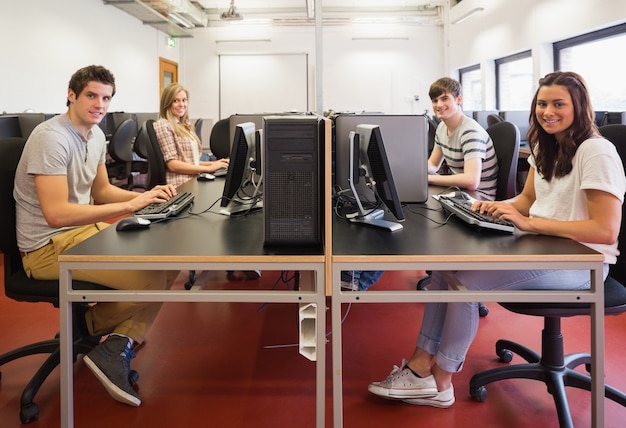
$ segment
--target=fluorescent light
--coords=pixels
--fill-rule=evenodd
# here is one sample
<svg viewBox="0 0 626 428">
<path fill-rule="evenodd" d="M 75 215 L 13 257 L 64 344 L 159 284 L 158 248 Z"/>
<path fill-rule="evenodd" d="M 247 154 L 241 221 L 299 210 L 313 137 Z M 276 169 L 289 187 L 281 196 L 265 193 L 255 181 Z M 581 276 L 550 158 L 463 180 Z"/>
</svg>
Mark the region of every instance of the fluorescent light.
<svg viewBox="0 0 626 428">
<path fill-rule="evenodd" d="M 176 23 L 185 28 L 190 29 L 195 27 L 195 25 L 188 20 L 182 16 L 176 13 L 169 13 L 168 16 L 171 19 Z"/>
<path fill-rule="evenodd" d="M 451 24 L 454 25 L 458 24 L 466 20 L 480 12 L 481 12 L 485 9 L 482 7 L 476 7 L 468 12 L 452 21 Z"/>
<path fill-rule="evenodd" d="M 312 19 L 315 17 L 315 0 L 306 0 L 307 10 L 307 18 Z"/>
</svg>

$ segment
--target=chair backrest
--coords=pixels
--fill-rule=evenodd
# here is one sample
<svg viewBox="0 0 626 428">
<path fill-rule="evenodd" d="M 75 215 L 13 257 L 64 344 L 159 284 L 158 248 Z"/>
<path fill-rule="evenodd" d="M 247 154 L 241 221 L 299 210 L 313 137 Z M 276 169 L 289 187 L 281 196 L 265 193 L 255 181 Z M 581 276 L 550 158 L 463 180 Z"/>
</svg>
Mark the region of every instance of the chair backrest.
<svg viewBox="0 0 626 428">
<path fill-rule="evenodd" d="M 435 143 L 435 137 L 437 126 L 438 126 L 433 119 L 429 118 L 428 119 L 428 150 L 429 156 L 432 151 L 434 147 Z"/>
<path fill-rule="evenodd" d="M 37 280 L 29 278 L 24 272 L 16 236 L 16 229 L 15 200 L 13 196 L 15 173 L 25 145 L 26 139 L 22 138 L 1 138 L 0 143 L 0 226 L 0 250 L 3 254 L 4 260 L 4 288 L 6 296 L 16 301 L 31 302 L 47 302 L 57 306 L 59 301 L 59 280 Z M 108 288 L 97 284 L 74 280 L 72 285 L 76 289 L 89 289 L 104 290 Z"/>
<path fill-rule="evenodd" d="M 230 156 L 230 122 L 228 118 L 224 119 L 221 119 L 216 122 L 211 130 L 210 139 L 210 147 L 211 151 L 218 159 L 222 158 L 226 158 Z"/>
<path fill-rule="evenodd" d="M 527 142 L 527 134 L 530 126 L 529 117 L 529 111 L 516 110 L 518 111 L 504 111 L 500 112 L 500 116 L 504 119 L 502 120 L 513 123 L 518 127 L 520 134 L 520 142 Z"/>
<path fill-rule="evenodd" d="M 145 121 L 140 127 L 135 138 L 133 145 L 133 150 L 139 157 L 143 159 L 148 160 L 148 146 L 150 143 Z"/>
<path fill-rule="evenodd" d="M 13 193 L 15 173 L 26 139 L 18 137 L 0 139 L 0 246 L 0 250 L 4 255 L 4 260 L 5 278 L 9 278 L 13 273 L 22 269 L 21 259 L 17 243 L 16 234 L 15 201 L 13 197 Z"/>
<path fill-rule="evenodd" d="M 136 122 L 132 119 L 126 119 L 116 128 L 108 144 L 108 152 L 112 159 L 118 162 L 132 162 L 133 144 L 134 139 L 137 133 L 137 127 Z"/>
<path fill-rule="evenodd" d="M 154 128 L 155 121 L 149 118 L 142 126 L 140 133 L 143 133 L 147 135 L 147 149 L 148 169 L 147 188 L 150 189 L 157 185 L 166 184 L 166 166 Z M 146 136 L 142 134 L 141 138 L 146 138 Z"/>
<path fill-rule="evenodd" d="M 492 113 L 487 116 L 487 123 L 488 127 L 493 125 L 504 120 L 499 114 L 495 113 Z"/>
<path fill-rule="evenodd" d="M 517 194 L 517 170 L 519 154 L 520 136 L 519 130 L 516 125 L 510 122 L 503 121 L 494 124 L 486 129 L 492 140 L 498 161 L 498 169 L 499 167 L 496 196 L 498 200 L 510 198 Z"/>
<path fill-rule="evenodd" d="M 194 124 L 195 131 L 199 138 L 202 140 L 202 132 L 203 120 L 204 119 L 200 118 L 196 120 Z"/>
<path fill-rule="evenodd" d="M 626 229 L 623 224 L 626 219 L 626 204 L 622 204 L 622 226 L 618 238 L 620 253 L 617 259 L 617 264 L 611 265 L 610 272 L 611 276 L 623 284 L 626 284 Z M 614 124 L 598 127 L 601 134 L 615 145 L 623 164 L 625 171 L 626 169 L 626 125 Z"/>
</svg>

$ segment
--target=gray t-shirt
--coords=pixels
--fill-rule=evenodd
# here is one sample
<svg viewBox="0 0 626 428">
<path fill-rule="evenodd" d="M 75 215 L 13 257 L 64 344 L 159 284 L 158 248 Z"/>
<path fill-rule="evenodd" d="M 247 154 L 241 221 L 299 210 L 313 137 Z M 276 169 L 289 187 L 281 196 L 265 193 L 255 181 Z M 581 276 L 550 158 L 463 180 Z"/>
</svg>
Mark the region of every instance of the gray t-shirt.
<svg viewBox="0 0 626 428">
<path fill-rule="evenodd" d="M 98 165 L 104 163 L 106 158 L 106 142 L 104 134 L 98 126 L 94 126 L 90 132 L 89 139 L 85 140 L 65 113 L 54 117 L 42 123 L 35 128 L 28 139 L 16 171 L 14 194 L 16 202 L 16 228 L 19 250 L 27 253 L 47 245 L 53 236 L 71 228 L 51 228 L 47 223 L 42 213 L 34 182 L 35 175 L 62 175 L 67 177 L 68 187 L 68 199 L 69 203 L 91 204 L 91 187 L 97 172 Z"/>
</svg>

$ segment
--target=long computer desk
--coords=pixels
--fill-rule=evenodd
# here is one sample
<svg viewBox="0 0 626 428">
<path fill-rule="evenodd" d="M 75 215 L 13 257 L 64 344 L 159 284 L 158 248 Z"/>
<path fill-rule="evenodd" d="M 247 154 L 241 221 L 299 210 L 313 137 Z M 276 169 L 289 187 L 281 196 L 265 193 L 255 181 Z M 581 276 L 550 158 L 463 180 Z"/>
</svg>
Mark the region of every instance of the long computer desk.
<svg viewBox="0 0 626 428">
<path fill-rule="evenodd" d="M 343 427 L 342 386 L 342 305 L 350 303 L 395 303 L 445 301 L 451 302 L 470 301 L 495 302 L 589 302 L 592 307 L 591 325 L 593 393 L 592 402 L 593 427 L 604 427 L 604 299 L 602 271 L 603 256 L 587 247 L 567 239 L 537 235 L 511 235 L 480 233 L 453 218 L 445 225 L 439 225 L 430 220 L 444 221 L 444 215 L 437 211 L 439 203 L 431 199 L 426 204 L 411 204 L 404 209 L 406 217 L 401 231 L 391 232 L 334 218 L 332 226 L 332 315 L 333 415 L 335 428 Z M 492 270 L 543 269 L 589 269 L 593 288 L 589 291 L 473 291 L 466 290 L 434 291 L 391 290 L 377 291 L 375 286 L 366 292 L 340 291 L 340 271 L 361 270 Z M 407 329 L 407 334 L 417 335 L 419 324 L 417 320 L 414 331 Z M 460 384 L 456 395 L 467 393 Z M 430 189 L 432 193 L 442 189 Z"/>
<path fill-rule="evenodd" d="M 292 303 L 304 306 L 313 313 L 309 320 L 315 323 L 316 361 L 316 419 L 318 428 L 324 426 L 325 410 L 325 310 L 326 306 L 325 277 L 326 258 L 322 247 L 270 248 L 263 247 L 263 213 L 259 211 L 248 215 L 234 218 L 210 213 L 152 224 L 149 229 L 118 233 L 113 225 L 60 256 L 61 373 L 61 427 L 74 427 L 72 351 L 72 302 L 142 301 L 169 302 L 251 302 Z M 76 291 L 71 288 L 72 270 L 233 270 L 300 271 L 300 286 L 298 290 L 195 290 L 135 291 Z M 221 196 L 224 181 L 219 179 L 214 182 L 199 182 L 191 180 L 183 185 L 178 191 L 192 191 L 195 196 L 192 212 L 199 212 L 210 207 Z M 219 212 L 219 202 L 212 211 Z M 322 315 L 316 317 L 315 310 Z"/>
</svg>

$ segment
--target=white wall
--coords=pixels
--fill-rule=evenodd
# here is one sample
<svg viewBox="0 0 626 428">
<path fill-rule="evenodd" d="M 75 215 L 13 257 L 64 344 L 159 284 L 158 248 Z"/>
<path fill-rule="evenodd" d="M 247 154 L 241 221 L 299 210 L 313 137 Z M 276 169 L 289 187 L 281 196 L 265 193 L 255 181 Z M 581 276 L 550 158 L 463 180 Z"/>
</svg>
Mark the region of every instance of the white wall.
<svg viewBox="0 0 626 428">
<path fill-rule="evenodd" d="M 488 78 L 492 78 L 493 63 L 495 59 L 531 49 L 535 60 L 535 80 L 553 70 L 552 43 L 561 40 L 603 28 L 626 22 L 626 0 L 465 0 L 450 11 L 453 16 L 457 7 L 467 10 L 480 6 L 485 8 L 484 12 L 449 28 L 449 74 L 459 68 L 480 63 Z M 491 109 L 495 104 L 495 93 L 487 93 L 485 109 Z M 494 86 L 495 82 L 486 81 L 487 86 Z"/>
<path fill-rule="evenodd" d="M 256 27 L 232 25 L 196 30 L 192 39 L 176 39 L 176 48 L 167 48 L 167 36 L 112 6 L 104 5 L 101 0 L 43 0 L 11 1 L 3 0 L 0 6 L 0 27 L 7 38 L 18 42 L 0 44 L 0 57 L 2 61 L 0 84 L 0 112 L 20 112 L 27 109 L 51 113 L 64 111 L 67 83 L 72 73 L 82 66 L 94 63 L 104 65 L 114 73 L 118 90 L 109 111 L 157 111 L 159 99 L 158 88 L 158 57 L 163 57 L 179 63 L 179 81 L 191 91 L 190 110 L 193 117 L 219 118 L 219 90 L 218 55 L 222 53 L 265 53 L 304 52 L 309 54 L 309 110 L 316 111 L 316 60 L 314 27 Z M 442 33 L 439 27 L 422 28 L 414 26 L 376 27 L 342 27 L 324 28 L 323 47 L 324 69 L 322 107 L 326 109 L 359 111 L 364 110 L 391 113 L 421 113 L 430 106 L 426 92 L 429 84 L 442 74 Z M 216 43 L 216 40 L 269 39 L 269 42 Z M 407 39 L 398 40 L 352 41 L 359 36 Z M 420 95 L 420 102 L 412 102 L 413 95 Z"/>
<path fill-rule="evenodd" d="M 157 111 L 159 99 L 158 72 L 158 57 L 162 56 L 177 62 L 179 58 L 179 48 L 166 49 L 166 36 L 127 14 L 111 6 L 105 6 L 101 0 L 38 0 L 16 1 L 1 0 L 0 9 L 0 26 L 5 39 L 0 45 L 0 112 L 21 112 L 29 108 L 36 112 L 55 113 L 65 111 L 68 82 L 73 72 L 79 68 L 91 64 L 100 64 L 110 69 L 116 77 L 117 93 L 113 100 L 109 111 Z"/>
<path fill-rule="evenodd" d="M 39 112 L 64 112 L 67 83 L 72 73 L 79 67 L 94 63 L 105 65 L 112 70 L 117 79 L 118 91 L 111 106 L 111 111 L 156 111 L 158 107 L 158 61 L 159 55 L 180 64 L 180 80 L 191 92 L 191 112 L 194 117 L 219 118 L 219 80 L 217 59 L 219 53 L 284 52 L 309 52 L 310 110 L 316 111 L 315 27 L 244 27 L 235 25 L 196 30 L 194 39 L 177 39 L 176 48 L 167 48 L 167 36 L 112 6 L 104 5 L 101 0 L 39 0 L 17 1 L 2 0 L 0 4 L 0 24 L 6 39 L 0 46 L 0 111 L 19 112 L 29 108 Z M 324 27 L 323 44 L 322 108 L 338 110 L 374 110 L 389 113 L 420 113 L 430 108 L 427 92 L 429 83 L 442 75 L 451 74 L 459 67 L 480 63 L 485 71 L 493 67 L 493 59 L 529 49 L 540 59 L 535 65 L 537 78 L 551 69 L 550 42 L 626 21 L 626 0 L 465 0 L 455 8 L 486 7 L 481 15 L 449 28 L 408 26 L 378 27 Z M 269 39 L 269 42 L 216 43 L 216 40 Z M 388 38 L 384 40 L 356 41 L 353 37 Z M 419 95 L 419 102 L 411 101 L 414 95 Z"/>
<path fill-rule="evenodd" d="M 218 61 L 219 55 L 238 53 L 309 53 L 309 111 L 318 111 L 332 109 L 336 111 L 382 111 L 389 114 L 422 113 L 431 106 L 427 95 L 428 86 L 442 73 L 442 30 L 438 27 L 396 26 L 392 27 L 380 26 L 371 27 L 355 26 L 327 27 L 323 29 L 323 92 L 321 109 L 316 103 L 315 89 L 316 77 L 315 27 L 276 27 L 231 25 L 222 27 L 196 30 L 192 39 L 185 39 L 182 50 L 183 75 L 180 81 L 191 91 L 190 110 L 194 116 L 220 119 Z M 353 40 L 353 37 L 368 37 L 370 40 Z M 254 69 L 249 69 L 250 79 L 254 79 Z M 420 102 L 413 102 L 414 95 L 419 95 Z M 257 113 L 257 111 L 242 111 L 238 113 Z"/>
</svg>

